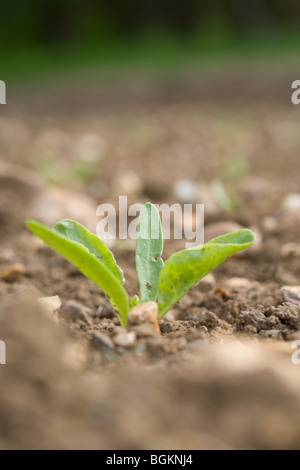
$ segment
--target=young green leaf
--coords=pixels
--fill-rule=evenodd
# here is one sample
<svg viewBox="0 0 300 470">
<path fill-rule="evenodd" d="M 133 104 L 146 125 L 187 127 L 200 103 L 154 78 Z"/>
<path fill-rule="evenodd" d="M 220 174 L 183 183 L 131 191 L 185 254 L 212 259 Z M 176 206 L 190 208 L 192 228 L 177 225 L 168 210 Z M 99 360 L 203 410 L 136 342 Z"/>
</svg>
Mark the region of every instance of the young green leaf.
<svg viewBox="0 0 300 470">
<path fill-rule="evenodd" d="M 155 206 L 150 203 L 146 203 L 141 210 L 139 219 L 137 243 L 136 246 L 136 267 L 140 288 L 140 299 L 141 303 L 149 301 L 156 301 L 158 292 L 158 281 L 160 273 L 163 267 L 163 261 L 161 257 L 163 249 L 163 242 L 161 222 L 159 214 Z"/>
<path fill-rule="evenodd" d="M 189 249 L 180 251 L 174 254 L 166 261 L 165 265 L 160 274 L 158 292 L 159 318 L 163 317 L 173 305 L 183 297 L 187 291 L 193 287 L 207 274 L 227 259 L 231 255 L 252 245 L 255 239 L 254 234 L 249 230 L 245 229 L 237 232 L 233 232 L 216 238 L 212 240 L 200 247 L 193 247 Z"/>
<path fill-rule="evenodd" d="M 123 272 L 116 262 L 113 254 L 101 239 L 97 235 L 93 234 L 80 224 L 74 221 L 68 219 L 64 219 L 56 224 L 53 228 L 53 232 L 57 233 L 72 241 L 75 241 L 85 246 L 91 254 L 94 254 L 115 276 L 123 285 L 125 281 L 123 274 Z"/>
<path fill-rule="evenodd" d="M 29 220 L 26 224 L 30 231 L 39 237 L 52 248 L 75 266 L 86 276 L 93 281 L 97 283 L 109 298 L 113 306 L 119 313 L 119 318 L 122 326 L 127 327 L 127 318 L 129 310 L 129 298 L 123 286 L 124 281 L 123 274 L 121 270 L 116 263 L 112 254 L 104 243 L 98 237 L 76 222 L 69 220 L 60 221 L 52 230 L 42 224 L 35 221 Z"/>
<path fill-rule="evenodd" d="M 130 308 L 132 309 L 140 303 L 139 298 L 136 294 L 132 299 L 130 304 Z"/>
</svg>

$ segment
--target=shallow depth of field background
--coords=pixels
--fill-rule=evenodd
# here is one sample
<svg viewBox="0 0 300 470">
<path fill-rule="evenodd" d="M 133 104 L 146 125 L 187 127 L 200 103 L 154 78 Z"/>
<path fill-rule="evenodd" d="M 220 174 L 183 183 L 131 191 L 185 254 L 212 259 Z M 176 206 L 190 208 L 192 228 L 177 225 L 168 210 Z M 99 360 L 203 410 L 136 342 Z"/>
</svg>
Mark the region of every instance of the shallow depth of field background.
<svg viewBox="0 0 300 470">
<path fill-rule="evenodd" d="M 28 0 L 24 2 L 15 0 L 2 5 L 1 14 L 3 21 L 0 35 L 1 75 L 3 80 L 14 79 L 19 82 L 28 77 L 47 77 L 65 72 L 104 71 L 119 73 L 128 70 L 133 72 L 157 70 L 176 75 L 188 66 L 228 64 L 232 59 L 236 64 L 260 60 L 264 64 L 272 59 L 276 64 L 290 56 L 296 58 L 299 45 L 299 22 L 300 8 L 297 0 L 279 1 L 256 0 L 249 5 L 233 0 L 216 0 L 212 2 L 191 0 L 184 2 L 180 0 L 130 1 L 125 3 L 105 0 L 98 2 L 91 0 L 85 2 L 62 0 Z"/>
<path fill-rule="evenodd" d="M 129 0 L 125 2 L 85 0 L 13 0 L 0 6 L 0 77 L 7 85 L 7 105 L 0 105 L 0 339 L 7 343 L 7 366 L 0 366 L 0 449 L 89 448 L 106 449 L 299 448 L 300 397 L 299 370 L 291 363 L 292 341 L 300 338 L 299 284 L 300 274 L 299 210 L 300 206 L 300 106 L 291 104 L 291 83 L 299 78 L 300 6 L 298 0 L 256 0 L 249 3 L 236 0 Z M 117 204 L 119 195 L 128 195 L 128 204 L 150 200 L 156 203 L 205 203 L 206 238 L 240 227 L 251 227 L 258 236 L 254 250 L 226 262 L 210 279 L 186 296 L 161 325 L 163 337 L 138 336 L 130 346 L 117 345 L 114 334 L 116 323 L 110 305 L 98 288 L 28 233 L 23 222 L 29 216 L 51 225 L 63 217 L 74 218 L 95 231 L 97 222 L 96 207 L 103 203 Z M 133 242 L 125 240 L 114 243 L 115 256 L 124 270 L 130 295 L 137 293 Z M 63 306 L 55 314 L 59 327 L 43 313 L 35 298 L 59 295 Z M 167 241 L 163 258 L 184 246 L 184 241 Z M 282 294 L 282 286 L 294 286 L 297 294 Z"/>
</svg>

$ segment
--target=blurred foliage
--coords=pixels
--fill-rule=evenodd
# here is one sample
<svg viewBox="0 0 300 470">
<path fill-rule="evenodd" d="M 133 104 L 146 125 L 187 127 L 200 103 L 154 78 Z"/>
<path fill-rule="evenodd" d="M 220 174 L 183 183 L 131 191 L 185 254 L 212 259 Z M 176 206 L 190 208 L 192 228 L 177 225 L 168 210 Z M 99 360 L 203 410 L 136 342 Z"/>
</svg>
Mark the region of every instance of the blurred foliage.
<svg viewBox="0 0 300 470">
<path fill-rule="evenodd" d="M 35 167 L 46 183 L 51 186 L 63 187 L 80 188 L 83 184 L 87 184 L 92 178 L 94 176 L 99 173 L 99 163 L 97 166 L 96 162 L 88 161 L 83 161 L 67 162 L 59 157 L 41 156 L 35 159 L 33 163 Z"/>
<path fill-rule="evenodd" d="M 1 78 L 5 79 L 13 77 L 35 75 L 43 71 L 48 74 L 53 70 L 70 70 L 78 65 L 82 68 L 98 66 L 125 65 L 149 63 L 164 67 L 185 65 L 187 60 L 220 54 L 225 50 L 233 54 L 237 52 L 242 56 L 270 47 L 274 50 L 279 51 L 287 46 L 296 49 L 300 41 L 300 4 L 299 0 L 254 0 L 247 2 L 235 0 L 86 0 L 12 0 L 1 3 L 0 55 L 2 63 Z"/>
<path fill-rule="evenodd" d="M 20 45 L 36 43 L 45 45 L 88 42 L 126 37 L 137 37 L 142 34 L 154 31 L 173 34 L 183 37 L 195 34 L 212 34 L 223 32 L 235 34 L 254 34 L 260 31 L 279 29 L 283 25 L 295 24 L 295 20 L 300 19 L 300 0 L 254 0 L 247 2 L 236 0 L 131 0 L 124 1 L 118 0 L 56 0 L 12 0 L 1 4 L 1 15 L 2 19 L 0 37 L 2 43 Z"/>
</svg>

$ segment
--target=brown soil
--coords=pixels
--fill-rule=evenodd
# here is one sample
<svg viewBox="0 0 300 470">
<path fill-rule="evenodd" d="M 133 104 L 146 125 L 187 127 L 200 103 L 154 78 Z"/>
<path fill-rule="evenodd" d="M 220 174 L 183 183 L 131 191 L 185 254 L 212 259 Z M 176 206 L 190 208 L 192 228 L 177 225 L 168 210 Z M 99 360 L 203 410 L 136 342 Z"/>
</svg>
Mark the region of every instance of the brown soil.
<svg viewBox="0 0 300 470">
<path fill-rule="evenodd" d="M 7 345 L 7 366 L 0 366 L 0 445 L 2 449 L 94 448 L 98 449 L 299 448 L 300 387 L 297 367 L 291 363 L 292 341 L 299 338 L 300 307 L 282 295 L 281 286 L 299 284 L 300 271 L 299 212 L 288 208 L 284 202 L 287 194 L 299 192 L 300 171 L 300 115 L 297 107 L 266 99 L 252 101 L 248 96 L 247 103 L 208 101 L 175 100 L 116 104 L 101 111 L 80 99 L 82 109 L 71 116 L 70 109 L 61 105 L 58 112 L 51 105 L 51 98 L 31 93 L 32 110 L 23 104 L 2 107 L 0 121 L 0 160 L 16 165 L 9 176 L 0 168 L 0 272 L 17 263 L 25 268 L 13 283 L 0 280 L 0 337 Z M 139 177 L 139 188 L 130 185 L 129 203 L 150 200 L 157 202 L 176 202 L 172 192 L 175 180 L 187 177 L 202 183 L 218 177 L 239 202 L 239 208 L 232 212 L 206 213 L 206 227 L 215 222 L 233 222 L 256 229 L 262 239 L 255 249 L 231 258 L 214 272 L 215 281 L 199 283 L 160 323 L 162 336 L 142 328 L 138 330 L 136 340 L 128 346 L 115 345 L 114 338 L 118 322 L 103 292 L 64 260 L 29 234 L 24 227 L 24 219 L 32 214 L 33 201 L 41 200 L 47 189 L 44 181 L 33 182 L 24 169 L 36 171 L 39 162 L 49 162 L 58 161 L 58 177 L 65 176 L 65 182 L 72 191 L 89 196 L 95 203 L 114 202 L 127 183 L 121 176 L 130 170 Z M 104 156 L 84 183 L 69 177 L 76 157 L 76 138 L 87 134 L 101 136 Z M 132 245 L 122 244 L 114 252 L 125 274 L 127 291 L 132 295 L 138 292 Z M 36 297 L 59 295 L 62 301 L 58 316 L 58 326 L 42 312 L 36 303 Z M 167 241 L 163 257 L 183 247 L 183 242 Z M 44 110 L 37 106 L 44 97 Z"/>
</svg>

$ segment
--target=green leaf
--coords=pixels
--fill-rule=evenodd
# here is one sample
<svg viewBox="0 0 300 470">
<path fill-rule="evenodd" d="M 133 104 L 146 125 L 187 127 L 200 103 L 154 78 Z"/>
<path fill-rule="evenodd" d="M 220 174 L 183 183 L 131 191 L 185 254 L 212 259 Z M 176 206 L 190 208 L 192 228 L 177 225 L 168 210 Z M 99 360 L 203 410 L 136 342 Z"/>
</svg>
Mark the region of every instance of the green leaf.
<svg viewBox="0 0 300 470">
<path fill-rule="evenodd" d="M 156 302 L 158 291 L 158 282 L 160 273 L 163 267 L 163 261 L 161 257 L 163 249 L 163 242 L 161 222 L 159 214 L 155 206 L 150 203 L 146 203 L 141 210 L 139 219 L 137 243 L 136 246 L 136 268 L 139 281 L 141 303 L 143 303 L 151 300 Z"/>
<path fill-rule="evenodd" d="M 66 219 L 57 223 L 53 228 L 53 232 L 57 233 L 72 241 L 75 241 L 85 246 L 91 254 L 94 254 L 115 276 L 123 285 L 125 281 L 123 274 L 123 272 L 116 262 L 113 254 L 101 239 L 97 235 L 93 234 L 80 224 L 71 220 Z"/>
<path fill-rule="evenodd" d="M 52 229 L 49 228 L 42 224 L 35 221 L 30 220 L 25 223 L 29 230 L 40 238 L 52 248 L 80 270 L 85 276 L 98 284 L 108 297 L 112 305 L 119 313 L 119 318 L 122 326 L 127 327 L 127 318 L 129 310 L 129 298 L 122 284 L 124 283 L 123 273 L 116 263 L 112 254 L 104 243 L 98 237 L 76 222 L 69 220 L 64 220 L 60 222 Z"/>
<path fill-rule="evenodd" d="M 249 230 L 245 229 L 240 231 L 226 234 L 212 240 L 200 247 L 193 247 L 189 249 L 180 251 L 174 254 L 166 261 L 165 265 L 160 274 L 158 296 L 159 318 L 163 317 L 174 304 L 178 301 L 207 274 L 227 259 L 231 255 L 252 245 L 255 239 L 254 234 Z"/>
<path fill-rule="evenodd" d="M 139 298 L 136 294 L 132 299 L 131 302 L 130 306 L 131 308 L 132 309 L 140 303 Z"/>
</svg>

